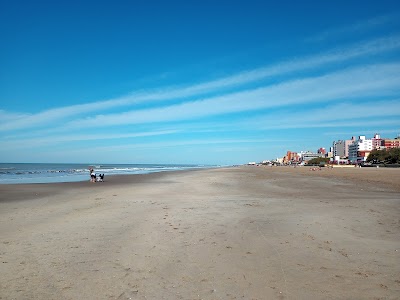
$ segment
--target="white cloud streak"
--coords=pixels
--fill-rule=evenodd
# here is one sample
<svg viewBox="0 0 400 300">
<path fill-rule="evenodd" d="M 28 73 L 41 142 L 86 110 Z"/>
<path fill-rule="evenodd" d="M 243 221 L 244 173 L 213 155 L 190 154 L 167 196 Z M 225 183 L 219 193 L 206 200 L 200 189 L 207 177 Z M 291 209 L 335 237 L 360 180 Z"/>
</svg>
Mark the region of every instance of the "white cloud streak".
<svg viewBox="0 0 400 300">
<path fill-rule="evenodd" d="M 281 113 L 265 114 L 249 120 L 242 120 L 205 123 L 201 122 L 187 123 L 173 126 L 168 130 L 122 134 L 85 134 L 51 135 L 41 138 L 26 138 L 26 136 L 17 136 L 2 145 L 8 148 L 17 147 L 24 147 L 27 143 L 31 146 L 40 146 L 66 142 L 120 139 L 137 138 L 149 136 L 166 135 L 189 132 L 193 134 L 208 132 L 220 133 L 223 132 L 233 132 L 239 130 L 258 131 L 299 128 L 318 128 L 341 127 L 361 127 L 365 126 L 367 121 L 368 126 L 400 126 L 400 119 L 389 119 L 387 118 L 400 117 L 400 98 L 391 100 L 379 101 L 375 100 L 367 102 L 363 102 L 363 105 L 348 103 L 341 103 L 330 105 L 317 109 L 310 109 L 304 112 L 293 113 L 290 109 L 287 114 Z M 162 143 L 160 146 L 173 145 L 179 146 L 180 142 Z M 279 140 L 279 142 L 287 142 L 287 140 Z"/>
<path fill-rule="evenodd" d="M 400 99 L 380 101 L 374 100 L 360 104 L 342 103 L 328 105 L 318 109 L 308 109 L 304 111 L 294 110 L 289 109 L 287 112 L 275 113 L 268 113 L 249 119 L 243 119 L 232 121 L 227 121 L 216 123 L 202 123 L 183 124 L 182 130 L 186 129 L 192 132 L 203 132 L 204 127 L 214 132 L 218 132 L 241 131 L 246 130 L 250 132 L 255 131 L 268 131 L 272 129 L 313 128 L 332 127 L 367 126 L 395 126 L 400 127 Z"/>
<path fill-rule="evenodd" d="M 353 34 L 369 31 L 372 29 L 381 27 L 397 21 L 399 18 L 399 13 L 394 13 L 392 14 L 384 15 L 375 17 L 370 19 L 338 28 L 333 29 L 329 29 L 310 38 L 306 39 L 306 41 L 311 42 L 320 42 L 326 40 L 330 38 L 334 38 L 344 36 L 355 35 Z"/>
<path fill-rule="evenodd" d="M 20 119 L 26 118 L 30 116 L 29 114 L 20 113 L 16 113 L 8 112 L 4 110 L 0 110 L 0 125 L 10 121 L 14 121 Z"/>
<path fill-rule="evenodd" d="M 134 133 L 118 134 L 72 134 L 66 135 L 48 136 L 40 138 L 25 138 L 17 137 L 12 140 L 9 140 L 3 143 L 2 146 L 8 148 L 15 148 L 25 147 L 28 143 L 30 147 L 42 146 L 52 144 L 52 145 L 63 142 L 86 141 L 100 140 L 123 139 L 144 137 L 164 135 L 174 134 L 179 132 L 179 130 L 161 130 L 163 131 L 143 132 Z"/>
<path fill-rule="evenodd" d="M 130 143 L 122 145 L 112 146 L 103 146 L 91 147 L 91 150 L 96 151 L 105 152 L 109 151 L 111 152 L 128 150 L 149 149 L 154 149 L 169 148 L 169 147 L 176 148 L 174 147 L 197 146 L 205 145 L 207 146 L 211 145 L 244 144 L 273 144 L 279 142 L 288 142 L 294 140 L 285 140 L 263 139 L 258 138 L 236 139 L 223 139 L 219 138 L 217 139 L 206 139 L 184 140 L 178 140 L 167 142 L 138 143 Z M 71 150 L 79 154 L 82 153 L 82 149 L 77 149 L 75 150 Z"/>
<path fill-rule="evenodd" d="M 290 124 L 301 122 L 304 124 L 320 124 L 325 121 L 340 121 L 360 118 L 365 122 L 369 122 L 373 120 L 373 118 L 378 118 L 380 122 L 385 121 L 379 118 L 386 117 L 385 119 L 389 117 L 400 116 L 400 99 L 393 99 L 395 100 L 377 101 L 377 100 L 366 102 L 365 101 L 361 104 L 341 103 L 318 109 L 314 109 L 302 114 L 301 116 L 291 116 L 289 119 L 284 116 L 279 118 L 280 122 L 280 125 L 284 125 L 285 123 Z"/>
<path fill-rule="evenodd" d="M 342 99 L 352 99 L 362 97 L 389 95 L 399 91 L 400 75 L 400 64 L 384 65 L 355 68 L 338 72 L 323 76 L 292 81 L 272 86 L 205 99 L 167 107 L 142 110 L 134 110 L 118 114 L 100 115 L 95 117 L 72 121 L 68 124 L 71 128 L 99 126 L 111 126 L 155 122 L 160 122 L 186 120 L 223 114 L 271 108 L 275 107 L 337 100 Z"/>
<path fill-rule="evenodd" d="M 381 137 L 386 138 L 382 135 L 389 134 L 395 134 L 399 135 L 400 133 L 400 124 L 398 128 L 397 126 L 397 129 L 383 130 L 376 130 L 370 131 L 372 130 L 364 131 L 363 130 L 362 135 L 367 135 L 365 134 L 373 135 L 377 133 L 381 135 Z M 325 132 L 324 135 L 329 136 L 341 135 L 342 136 L 350 136 L 354 135 L 354 131 L 339 131 L 341 132 L 336 131 L 334 132 Z"/>
<path fill-rule="evenodd" d="M 400 49 L 400 36 L 391 36 L 370 41 L 358 44 L 343 50 L 338 50 L 321 55 L 285 62 L 272 66 L 246 71 L 241 73 L 216 80 L 190 86 L 178 88 L 169 88 L 147 92 L 136 92 L 126 96 L 104 101 L 57 108 L 30 115 L 26 114 L 11 114 L 4 111 L 0 111 L 0 131 L 8 131 L 34 127 L 50 123 L 54 121 L 67 119 L 71 117 L 78 117 L 84 114 L 90 115 L 91 112 L 102 111 L 117 107 L 132 105 L 145 102 L 172 100 L 187 97 L 199 96 L 208 93 L 228 88 L 236 87 L 267 78 L 292 72 L 306 70 L 323 66 L 327 64 L 341 62 L 360 57 L 377 54 L 398 49 Z"/>
</svg>

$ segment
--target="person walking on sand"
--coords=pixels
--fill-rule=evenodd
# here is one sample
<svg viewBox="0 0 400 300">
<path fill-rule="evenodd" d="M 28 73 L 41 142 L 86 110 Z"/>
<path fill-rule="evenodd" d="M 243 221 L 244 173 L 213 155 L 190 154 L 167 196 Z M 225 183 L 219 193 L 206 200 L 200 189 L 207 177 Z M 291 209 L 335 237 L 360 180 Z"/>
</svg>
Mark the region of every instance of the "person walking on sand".
<svg viewBox="0 0 400 300">
<path fill-rule="evenodd" d="M 91 175 L 92 182 L 96 182 L 96 174 L 93 169 Z"/>
<path fill-rule="evenodd" d="M 96 182 L 96 175 L 93 168 L 90 168 L 90 177 L 91 177 L 90 181 L 92 182 Z"/>
</svg>

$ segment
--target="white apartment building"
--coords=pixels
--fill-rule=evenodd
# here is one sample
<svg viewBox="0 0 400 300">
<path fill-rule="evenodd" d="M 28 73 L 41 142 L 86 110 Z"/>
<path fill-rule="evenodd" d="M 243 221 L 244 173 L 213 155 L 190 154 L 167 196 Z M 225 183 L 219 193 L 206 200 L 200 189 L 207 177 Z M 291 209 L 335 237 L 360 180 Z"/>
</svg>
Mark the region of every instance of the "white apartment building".
<svg viewBox="0 0 400 300">
<path fill-rule="evenodd" d="M 355 140 L 351 145 L 350 144 L 348 149 L 349 153 L 349 159 L 352 163 L 356 163 L 365 162 L 368 156 L 373 149 L 373 143 L 372 139 L 368 139 L 367 140 L 365 136 L 359 136 L 358 140 Z"/>
<path fill-rule="evenodd" d="M 380 149 L 382 147 L 383 141 L 383 140 L 379 134 L 375 134 L 373 138 L 372 139 L 372 145 L 373 149 Z"/>
<path fill-rule="evenodd" d="M 309 151 L 305 152 L 301 151 L 301 153 L 300 151 L 301 161 L 306 162 L 310 160 L 316 158 L 323 157 L 325 156 L 321 153 L 314 153 Z"/>
</svg>

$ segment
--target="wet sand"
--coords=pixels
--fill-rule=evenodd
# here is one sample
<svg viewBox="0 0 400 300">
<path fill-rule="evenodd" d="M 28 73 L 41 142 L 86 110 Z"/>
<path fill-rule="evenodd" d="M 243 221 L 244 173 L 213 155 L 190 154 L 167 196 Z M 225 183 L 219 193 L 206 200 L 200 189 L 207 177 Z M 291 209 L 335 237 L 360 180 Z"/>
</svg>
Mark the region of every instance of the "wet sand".
<svg viewBox="0 0 400 300">
<path fill-rule="evenodd" d="M 400 298 L 400 169 L 368 168 L 310 170 L 306 167 L 298 168 L 276 167 L 245 167 L 109 177 L 102 183 L 81 182 L 77 183 L 19 185 L 0 185 L 0 299 L 396 299 Z"/>
</svg>

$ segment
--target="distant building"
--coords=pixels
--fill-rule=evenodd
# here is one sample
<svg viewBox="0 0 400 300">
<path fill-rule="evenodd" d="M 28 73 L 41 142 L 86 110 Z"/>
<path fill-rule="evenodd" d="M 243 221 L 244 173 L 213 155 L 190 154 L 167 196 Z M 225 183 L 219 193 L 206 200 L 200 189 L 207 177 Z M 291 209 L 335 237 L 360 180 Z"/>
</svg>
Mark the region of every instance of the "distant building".
<svg viewBox="0 0 400 300">
<path fill-rule="evenodd" d="M 285 164 L 298 163 L 300 160 L 300 158 L 297 152 L 287 151 L 287 153 L 285 157 L 284 155 L 283 162 Z"/>
<path fill-rule="evenodd" d="M 348 162 L 350 161 L 346 158 L 340 158 L 340 156 L 336 156 L 332 158 L 330 158 L 331 163 L 337 164 L 338 165 L 342 165 L 350 163 Z"/>
<path fill-rule="evenodd" d="M 350 145 L 349 146 L 349 159 L 352 163 L 356 163 L 365 162 L 368 156 L 373 149 L 372 143 L 372 139 L 368 139 L 367 140 L 365 136 L 359 136 L 358 140 L 356 140 Z"/>
<path fill-rule="evenodd" d="M 334 147 L 330 147 L 328 152 L 327 152 L 325 156 L 328 158 L 333 158 L 334 157 L 333 148 Z"/>
<path fill-rule="evenodd" d="M 300 153 L 301 159 L 304 162 L 306 162 L 310 160 L 316 158 L 323 157 L 325 156 L 321 153 L 315 153 L 308 151 L 306 152 L 302 152 Z"/>
<path fill-rule="evenodd" d="M 338 156 L 341 158 L 345 158 L 349 157 L 349 146 L 356 140 L 353 136 L 351 140 L 342 140 L 334 141 L 333 144 L 333 155 L 334 157 Z"/>
<path fill-rule="evenodd" d="M 375 134 L 373 138 L 372 139 L 372 148 L 373 150 L 377 149 L 381 149 L 381 148 L 383 145 L 384 147 L 383 142 L 384 141 L 379 134 Z"/>
<path fill-rule="evenodd" d="M 398 137 L 394 139 L 383 139 L 382 142 L 382 146 L 386 148 L 386 149 L 399 148 L 400 148 L 400 138 Z"/>
<path fill-rule="evenodd" d="M 317 151 L 317 153 L 324 155 L 326 154 L 326 149 L 324 148 L 319 148 Z"/>
</svg>

